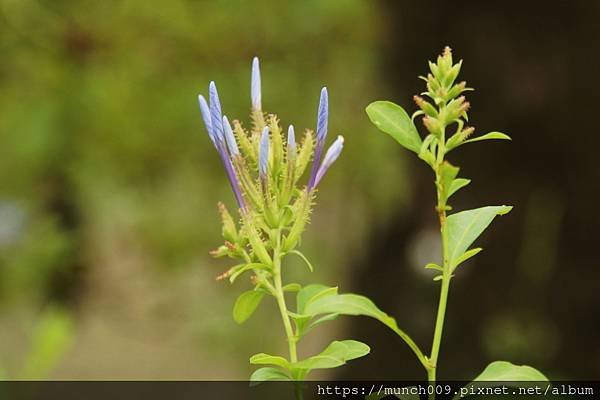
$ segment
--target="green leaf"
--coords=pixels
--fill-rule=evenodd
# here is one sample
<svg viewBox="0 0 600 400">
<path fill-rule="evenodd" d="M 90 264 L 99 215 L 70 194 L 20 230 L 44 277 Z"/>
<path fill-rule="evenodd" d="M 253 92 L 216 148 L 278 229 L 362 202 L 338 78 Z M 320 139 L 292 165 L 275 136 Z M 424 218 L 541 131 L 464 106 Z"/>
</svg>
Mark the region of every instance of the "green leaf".
<svg viewBox="0 0 600 400">
<path fill-rule="evenodd" d="M 533 367 L 522 365 L 518 366 L 506 361 L 496 361 L 491 363 L 470 383 L 461 389 L 468 393 L 473 392 L 477 393 L 477 388 L 504 386 L 513 387 L 528 387 L 537 382 L 548 382 L 547 377 Z M 464 397 L 458 393 L 452 400 L 456 400 Z"/>
<path fill-rule="evenodd" d="M 256 291 L 246 291 L 241 294 L 237 299 L 234 305 L 233 312 L 233 317 L 235 321 L 239 324 L 241 324 L 247 320 L 254 312 L 260 303 L 265 294 L 264 292 Z"/>
<path fill-rule="evenodd" d="M 484 381 L 502 381 L 506 382 L 525 381 L 534 381 L 543 382 L 548 381 L 548 378 L 539 371 L 532 367 L 524 365 L 518 366 L 506 361 L 496 361 L 491 363 L 485 368 L 483 372 L 474 379 L 473 382 Z"/>
<path fill-rule="evenodd" d="M 505 140 L 512 140 L 509 136 L 503 133 L 499 132 L 490 132 L 490 133 L 470 139 L 464 141 L 463 143 L 477 142 L 478 141 L 494 139 Z"/>
<path fill-rule="evenodd" d="M 288 360 L 283 357 L 279 356 L 274 356 L 267 354 L 263 353 L 259 353 L 252 356 L 249 360 L 250 364 L 260 365 L 262 364 L 273 365 L 281 367 L 285 369 L 289 369 L 289 364 Z"/>
<path fill-rule="evenodd" d="M 270 367 L 264 367 L 257 370 L 251 375 L 250 380 L 252 382 L 254 382 L 254 385 L 264 381 L 291 381 L 291 377 L 284 372 L 276 368 Z"/>
<path fill-rule="evenodd" d="M 291 284 L 287 284 L 282 288 L 284 292 L 297 292 L 301 290 L 302 288 L 302 286 L 300 284 L 296 283 L 289 283 Z"/>
<path fill-rule="evenodd" d="M 479 253 L 482 249 L 483 248 L 474 248 L 469 250 L 464 253 L 453 262 L 450 267 L 450 270 L 453 271 L 462 263 Z"/>
<path fill-rule="evenodd" d="M 445 161 L 440 165 L 440 177 L 442 188 L 442 192 L 444 195 L 444 199 L 450 197 L 449 193 L 451 186 L 459 171 L 459 168 L 450 164 L 449 162 Z"/>
<path fill-rule="evenodd" d="M 367 106 L 366 111 L 370 119 L 379 129 L 393 137 L 399 143 L 406 148 L 418 154 L 419 154 L 422 142 L 417 130 L 411 119 L 402 107 L 388 101 L 376 101 Z"/>
<path fill-rule="evenodd" d="M 354 359 L 364 356 L 370 352 L 369 346 L 361 342 L 353 340 L 345 340 L 341 341 L 334 341 L 324 350 L 319 354 L 298 362 L 291 364 L 292 369 L 297 369 L 306 370 L 334 368 L 344 364 L 348 361 Z"/>
<path fill-rule="evenodd" d="M 287 254 L 294 254 L 300 257 L 305 263 L 311 272 L 314 272 L 314 269 L 312 265 L 304 255 L 300 251 L 296 250 L 292 250 L 287 252 L 289 253 Z"/>
<path fill-rule="evenodd" d="M 448 189 L 447 196 L 447 198 L 451 197 L 452 195 L 460 189 L 468 185 L 471 181 L 470 179 L 458 178 L 457 178 L 453 180 Z"/>
<path fill-rule="evenodd" d="M 319 318 L 309 324 L 306 328 L 303 333 L 305 334 L 306 333 L 313 328 L 318 325 L 324 322 L 330 321 L 335 319 L 341 314 L 335 313 L 330 313 L 332 314 L 327 314 L 322 317 Z"/>
<path fill-rule="evenodd" d="M 325 314 L 336 313 L 346 315 L 358 315 L 369 316 L 377 319 L 384 318 L 389 316 L 379 309 L 371 300 L 366 297 L 354 294 L 343 294 L 331 296 L 323 297 L 316 300 L 307 305 L 305 309 L 305 314 L 313 316 L 321 314 Z"/>
<path fill-rule="evenodd" d="M 310 284 L 301 289 L 298 293 L 296 298 L 297 300 L 297 314 L 305 314 L 305 307 L 310 303 L 320 298 L 337 294 L 338 287 L 331 287 L 319 284 Z"/>
<path fill-rule="evenodd" d="M 424 267 L 427 269 L 433 269 L 438 271 L 443 272 L 443 268 L 440 266 L 434 263 L 429 263 Z"/>
<path fill-rule="evenodd" d="M 497 215 L 503 215 L 509 212 L 513 208 L 509 206 L 489 206 L 476 209 L 459 212 L 451 215 L 447 218 L 448 250 L 450 265 L 454 264 L 459 258 L 487 227 Z"/>
</svg>

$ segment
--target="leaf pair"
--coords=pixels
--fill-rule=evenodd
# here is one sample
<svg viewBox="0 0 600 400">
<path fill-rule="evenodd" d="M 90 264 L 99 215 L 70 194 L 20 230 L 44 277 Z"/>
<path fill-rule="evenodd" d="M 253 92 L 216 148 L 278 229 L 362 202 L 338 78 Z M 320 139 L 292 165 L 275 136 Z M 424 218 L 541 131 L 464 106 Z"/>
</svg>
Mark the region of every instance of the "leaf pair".
<svg viewBox="0 0 600 400">
<path fill-rule="evenodd" d="M 403 108 L 393 102 L 387 101 L 376 101 L 367 106 L 366 111 L 371 121 L 382 131 L 390 135 L 400 144 L 404 147 L 418 154 L 420 153 L 423 142 L 411 118 Z M 455 140 L 449 139 L 448 151 L 465 143 L 494 139 L 506 140 L 510 140 L 509 136 L 500 132 L 490 132 L 490 133 L 470 139 Z"/>
<path fill-rule="evenodd" d="M 345 340 L 341 341 L 334 341 L 319 354 L 291 364 L 287 359 L 279 356 L 274 356 L 263 353 L 256 354 L 250 358 L 250 363 L 257 365 L 272 365 L 281 368 L 269 367 L 264 367 L 255 371 L 249 379 L 254 382 L 272 380 L 288 381 L 293 380 L 303 380 L 310 371 L 317 369 L 325 369 L 334 368 L 342 365 L 351 360 L 362 357 L 370 352 L 370 347 L 361 342 L 353 340 Z"/>
</svg>

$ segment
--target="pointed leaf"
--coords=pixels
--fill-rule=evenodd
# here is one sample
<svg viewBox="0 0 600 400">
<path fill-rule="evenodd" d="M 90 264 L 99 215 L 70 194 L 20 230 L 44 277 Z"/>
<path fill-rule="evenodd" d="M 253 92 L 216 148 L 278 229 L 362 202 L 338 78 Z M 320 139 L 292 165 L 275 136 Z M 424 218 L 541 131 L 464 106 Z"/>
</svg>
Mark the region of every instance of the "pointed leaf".
<svg viewBox="0 0 600 400">
<path fill-rule="evenodd" d="M 259 353 L 252 356 L 249 360 L 250 364 L 260 365 L 262 364 L 273 365 L 281 367 L 285 369 L 289 369 L 289 362 L 284 357 L 278 356 L 274 356 L 267 354 L 263 353 Z"/>
<path fill-rule="evenodd" d="M 464 211 L 450 215 L 447 219 L 448 245 L 449 260 L 451 265 L 455 262 L 482 233 L 497 215 L 503 215 L 509 212 L 513 208 L 509 206 L 488 206 L 476 209 Z"/>
<path fill-rule="evenodd" d="M 410 117 L 403 108 L 389 101 L 376 101 L 367 106 L 366 111 L 370 119 L 379 129 L 393 137 L 399 143 L 406 148 L 418 154 L 419 154 L 422 142 L 417 130 Z"/>
<path fill-rule="evenodd" d="M 292 368 L 306 370 L 333 368 L 344 364 L 348 361 L 354 359 L 364 356 L 370 352 L 369 346 L 361 342 L 352 340 L 345 340 L 343 341 L 334 341 L 324 350 L 319 354 L 298 362 L 291 364 Z"/>
<path fill-rule="evenodd" d="M 467 186 L 471 181 L 470 179 L 458 178 L 457 178 L 453 180 L 448 189 L 447 198 L 451 197 L 453 194 L 463 187 Z"/>
<path fill-rule="evenodd" d="M 462 263 L 479 253 L 482 249 L 483 248 L 474 248 L 469 250 L 464 253 L 454 261 L 451 265 L 451 271 L 453 271 Z"/>
<path fill-rule="evenodd" d="M 252 382 L 255 384 L 265 381 L 291 381 L 291 378 L 284 372 L 276 368 L 270 367 L 264 367 L 257 370 L 251 375 L 250 380 Z"/>
<path fill-rule="evenodd" d="M 240 324 L 246 321 L 254 312 L 260 303 L 265 294 L 264 292 L 258 291 L 246 291 L 241 294 L 236 301 L 234 305 L 233 312 L 233 317 L 236 322 Z"/>
<path fill-rule="evenodd" d="M 310 284 L 301 289 L 298 293 L 296 298 L 297 300 L 297 314 L 305 314 L 304 310 L 307 304 L 319 298 L 337 294 L 337 287 L 331 287 L 319 284 Z"/>
<path fill-rule="evenodd" d="M 429 263 L 424 267 L 427 269 L 433 269 L 438 271 L 443 272 L 443 268 L 440 266 L 434 263 Z"/>
<path fill-rule="evenodd" d="M 453 182 L 459 172 L 459 168 L 450 164 L 448 161 L 444 161 L 440 168 L 440 174 L 442 189 L 443 194 L 444 192 L 444 198 L 446 199 L 450 197 L 449 192 Z"/>
<path fill-rule="evenodd" d="M 472 139 L 465 140 L 463 143 L 475 142 L 485 140 L 495 139 L 504 140 L 512 140 L 509 136 L 503 133 L 499 132 L 491 132 L 484 135 L 472 138 Z"/>
</svg>

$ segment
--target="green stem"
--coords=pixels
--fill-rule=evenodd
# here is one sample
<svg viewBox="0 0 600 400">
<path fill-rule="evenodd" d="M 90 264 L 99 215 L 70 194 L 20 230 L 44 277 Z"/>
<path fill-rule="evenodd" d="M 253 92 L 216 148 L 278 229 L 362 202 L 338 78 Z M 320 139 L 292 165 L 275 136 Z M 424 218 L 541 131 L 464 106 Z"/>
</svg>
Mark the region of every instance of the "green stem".
<svg viewBox="0 0 600 400">
<path fill-rule="evenodd" d="M 276 237 L 273 256 L 274 286 L 273 294 L 275 297 L 277 302 L 284 328 L 288 344 L 290 362 L 294 363 L 298 361 L 297 356 L 297 338 L 293 330 L 285 299 L 283 288 L 281 272 L 281 234 L 280 230 L 276 230 L 275 233 Z M 295 398 L 298 400 L 302 400 L 303 397 L 300 382 L 295 382 Z"/>
<path fill-rule="evenodd" d="M 428 380 L 430 384 L 435 385 L 438 360 L 442 337 L 451 276 L 450 265 L 448 251 L 448 236 L 446 222 L 446 203 L 443 195 L 441 179 L 440 168 L 445 150 L 441 145 L 438 155 L 438 162 L 435 169 L 436 175 L 437 197 L 437 210 L 439 218 L 442 242 L 443 264 L 442 280 L 436 322 L 431 351 L 431 355 L 429 358 L 431 366 L 428 370 Z M 431 400 L 435 399 L 435 390 L 429 397 Z"/>
<path fill-rule="evenodd" d="M 273 257 L 273 264 L 275 292 L 274 295 L 278 305 L 288 343 L 290 359 L 290 362 L 294 363 L 297 362 L 297 351 L 296 347 L 297 339 L 293 331 L 285 300 L 282 282 L 281 271 L 281 234 L 279 230 L 275 233 L 277 236 Z"/>
</svg>

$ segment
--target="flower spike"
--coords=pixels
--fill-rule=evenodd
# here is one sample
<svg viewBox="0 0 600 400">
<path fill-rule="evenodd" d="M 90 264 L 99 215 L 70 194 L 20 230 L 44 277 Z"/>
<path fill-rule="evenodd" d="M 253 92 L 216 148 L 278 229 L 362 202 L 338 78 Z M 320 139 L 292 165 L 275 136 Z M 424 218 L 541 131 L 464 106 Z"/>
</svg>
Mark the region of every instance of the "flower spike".
<svg viewBox="0 0 600 400">
<path fill-rule="evenodd" d="M 328 95 L 327 88 L 323 87 L 321 91 L 320 100 L 318 110 L 317 122 L 316 141 L 315 154 L 308 187 L 312 189 L 316 186 L 315 182 L 318 169 L 327 133 L 328 117 Z"/>
<path fill-rule="evenodd" d="M 268 165 L 269 151 L 269 128 L 265 127 L 262 132 L 262 135 L 260 140 L 259 149 L 259 176 L 262 182 L 266 182 L 267 176 Z"/>
<path fill-rule="evenodd" d="M 229 151 L 232 156 L 236 156 L 240 154 L 238 146 L 230 124 L 226 116 L 223 116 L 222 121 L 224 130 L 224 134 Z"/>
<path fill-rule="evenodd" d="M 252 64 L 251 81 L 251 97 L 252 109 L 257 111 L 261 110 L 262 106 L 261 101 L 261 78 L 260 74 L 259 61 L 258 57 L 254 57 Z"/>
<path fill-rule="evenodd" d="M 209 107 L 205 99 L 202 95 L 198 95 L 199 104 L 202 117 L 204 123 L 208 133 L 210 139 L 216 148 L 216 139 L 213 133 L 212 127 L 211 118 Z"/>
<path fill-rule="evenodd" d="M 327 171 L 331 166 L 337 159 L 341 153 L 343 149 L 344 140 L 343 136 L 338 136 L 335 142 L 331 145 L 327 151 L 325 156 L 317 172 L 315 180 L 314 187 L 316 187 L 319 183 Z"/>
</svg>

